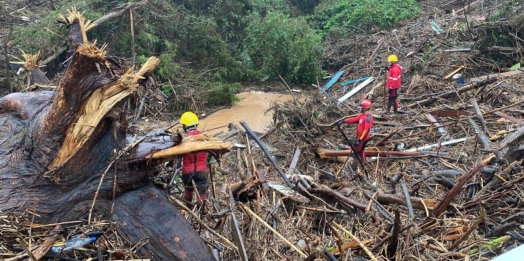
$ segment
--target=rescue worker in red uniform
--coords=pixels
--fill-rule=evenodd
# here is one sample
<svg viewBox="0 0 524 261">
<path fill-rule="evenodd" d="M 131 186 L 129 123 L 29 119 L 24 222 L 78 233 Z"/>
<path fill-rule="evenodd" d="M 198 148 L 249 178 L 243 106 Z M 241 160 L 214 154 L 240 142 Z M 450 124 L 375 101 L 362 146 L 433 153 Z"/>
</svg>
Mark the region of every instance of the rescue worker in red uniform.
<svg viewBox="0 0 524 261">
<path fill-rule="evenodd" d="M 364 163 L 366 158 L 365 152 L 365 148 L 371 136 L 370 131 L 373 125 L 373 117 L 371 111 L 372 102 L 368 99 L 362 99 L 359 103 L 359 107 L 361 107 L 361 113 L 354 117 L 341 120 L 337 123 L 340 126 L 346 123 L 357 123 L 357 133 L 355 142 L 353 146 L 355 152 L 354 156 L 355 160 L 359 157 Z M 356 160 L 354 163 L 356 164 Z"/>
<path fill-rule="evenodd" d="M 388 69 L 388 74 L 386 82 L 386 86 L 388 94 L 387 112 L 389 112 L 391 107 L 393 106 L 394 112 L 397 113 L 398 111 L 398 90 L 401 86 L 401 81 L 402 67 L 398 63 L 398 59 L 396 55 L 392 54 L 392 55 L 388 56 L 387 60 L 389 64 Z"/>
<path fill-rule="evenodd" d="M 182 179 L 185 190 L 184 199 L 190 202 L 192 202 L 194 190 L 193 181 L 196 187 L 199 197 L 198 204 L 205 206 L 207 199 L 207 184 L 208 178 L 207 159 L 208 153 L 205 151 L 201 151 L 188 154 L 183 156 L 182 163 Z M 181 115 L 180 122 L 183 126 L 184 131 L 190 136 L 201 134 L 201 133 L 197 128 L 199 121 L 198 117 L 192 112 L 186 112 Z"/>
</svg>

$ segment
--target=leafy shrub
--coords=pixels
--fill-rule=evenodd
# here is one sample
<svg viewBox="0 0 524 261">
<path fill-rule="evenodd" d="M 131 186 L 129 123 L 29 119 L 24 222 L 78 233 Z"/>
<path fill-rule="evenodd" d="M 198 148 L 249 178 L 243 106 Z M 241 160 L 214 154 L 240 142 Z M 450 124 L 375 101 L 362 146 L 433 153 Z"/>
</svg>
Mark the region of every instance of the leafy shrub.
<svg viewBox="0 0 524 261">
<path fill-rule="evenodd" d="M 260 72 L 263 80 L 280 75 L 288 81 L 294 83 L 312 83 L 323 73 L 318 62 L 322 54 L 321 40 L 320 36 L 301 18 L 291 18 L 283 13 L 270 11 L 264 18 L 258 15 L 253 15 L 251 22 L 246 29 L 247 37 L 245 44 L 246 55 L 254 68 Z"/>
<path fill-rule="evenodd" d="M 342 27 L 347 28 L 351 31 L 367 31 L 375 27 L 381 29 L 390 27 L 401 21 L 415 17 L 420 12 L 416 0 L 362 0 L 358 1 L 352 0 L 344 0 L 340 1 L 329 1 L 316 7 L 314 21 L 318 22 L 318 29 L 328 32 L 334 29 Z"/>
<path fill-rule="evenodd" d="M 235 95 L 242 85 L 238 83 L 229 84 L 217 82 L 212 83 L 208 83 L 207 86 L 209 90 L 206 94 L 206 101 L 208 105 L 217 106 L 223 106 L 232 105 L 233 102 L 238 101 L 238 99 Z"/>
</svg>

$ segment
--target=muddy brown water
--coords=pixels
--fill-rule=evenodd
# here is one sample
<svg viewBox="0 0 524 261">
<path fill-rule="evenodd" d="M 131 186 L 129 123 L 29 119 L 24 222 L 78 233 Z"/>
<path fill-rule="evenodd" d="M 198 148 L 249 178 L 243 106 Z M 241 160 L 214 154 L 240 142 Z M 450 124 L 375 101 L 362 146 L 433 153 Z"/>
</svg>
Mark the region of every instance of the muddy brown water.
<svg viewBox="0 0 524 261">
<path fill-rule="evenodd" d="M 293 95 L 285 94 L 258 92 L 254 91 L 237 94 L 237 98 L 241 100 L 236 102 L 229 108 L 223 109 L 209 115 L 201 119 L 199 129 L 207 134 L 211 135 L 222 131 L 227 133 L 228 129 L 224 125 L 231 123 L 239 125 L 239 121 L 244 121 L 253 131 L 262 133 L 271 127 L 273 112 L 268 110 L 272 105 L 273 103 L 284 102 L 293 100 Z"/>
</svg>

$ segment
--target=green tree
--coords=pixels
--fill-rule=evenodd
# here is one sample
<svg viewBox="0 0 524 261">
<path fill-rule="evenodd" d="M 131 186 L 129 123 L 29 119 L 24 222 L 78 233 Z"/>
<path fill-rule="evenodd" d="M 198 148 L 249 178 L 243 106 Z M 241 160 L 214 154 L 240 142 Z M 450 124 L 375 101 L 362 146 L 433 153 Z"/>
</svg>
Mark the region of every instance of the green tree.
<svg viewBox="0 0 524 261">
<path fill-rule="evenodd" d="M 276 11 L 269 11 L 265 17 L 258 15 L 252 15 L 251 22 L 246 30 L 248 36 L 245 43 L 246 54 L 251 62 L 252 66 L 261 73 L 263 80 L 280 75 L 290 82 L 297 83 L 312 83 L 323 73 L 319 62 L 322 52 L 320 36 L 309 26 L 303 18 L 291 18 L 287 15 Z"/>
<path fill-rule="evenodd" d="M 343 28 L 350 32 L 365 32 L 374 28 L 381 29 L 390 27 L 402 21 L 415 17 L 420 12 L 418 4 L 415 0 L 361 0 L 357 1 L 353 0 L 344 0 L 340 1 L 327 1 L 316 8 L 313 20 L 317 25 L 318 28 L 326 33 L 335 30 Z"/>
</svg>

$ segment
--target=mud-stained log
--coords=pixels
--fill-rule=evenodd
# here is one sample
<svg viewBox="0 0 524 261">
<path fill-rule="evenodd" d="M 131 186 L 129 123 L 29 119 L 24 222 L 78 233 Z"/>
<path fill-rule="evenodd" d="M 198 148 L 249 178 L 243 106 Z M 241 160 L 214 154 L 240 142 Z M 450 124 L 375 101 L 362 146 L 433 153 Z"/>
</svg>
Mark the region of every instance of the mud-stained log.
<svg viewBox="0 0 524 261">
<path fill-rule="evenodd" d="M 120 228 L 132 242 L 137 242 L 147 237 L 148 241 L 146 245 L 147 251 L 142 250 L 138 253 L 144 258 L 149 258 L 153 260 L 214 260 L 213 255 L 209 252 L 203 240 L 195 233 L 193 228 L 177 210 L 171 201 L 169 201 L 164 193 L 153 187 L 148 186 L 125 194 L 118 199 L 115 204 L 117 207 L 113 215 L 113 219 L 119 223 L 124 224 Z"/>
<path fill-rule="evenodd" d="M 154 68 L 159 60 L 153 57 L 137 71 L 124 71 L 108 62 L 103 48 L 99 49 L 92 43 L 86 43 L 85 34 L 76 30 L 70 30 L 70 37 L 77 44 L 65 74 L 55 91 L 40 91 L 10 94 L 0 99 L 0 213 L 21 214 L 28 210 L 36 214 L 34 222 L 44 224 L 88 219 L 92 214 L 101 219 L 110 219 L 112 204 L 115 198 L 113 217 L 117 225 L 134 244 L 145 237 L 149 237 L 149 243 L 139 249 L 141 254 L 154 260 L 212 260 L 212 256 L 199 236 L 162 192 L 152 187 L 150 177 L 152 168 L 164 161 L 170 160 L 174 156 L 163 151 L 175 145 L 176 141 L 167 133 L 154 133 L 146 137 L 126 138 L 125 128 L 120 127 L 125 123 L 125 115 L 122 111 L 122 105 Z M 86 25 L 73 25 L 84 20 L 77 17 L 69 19 L 72 27 L 81 30 Z M 155 151 L 163 156 L 157 159 L 147 159 Z M 126 153 L 119 152 L 130 145 Z M 141 143 L 134 145 L 138 139 Z"/>
</svg>

